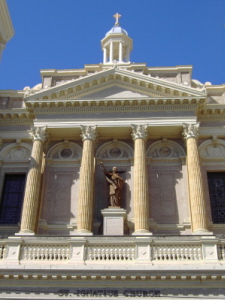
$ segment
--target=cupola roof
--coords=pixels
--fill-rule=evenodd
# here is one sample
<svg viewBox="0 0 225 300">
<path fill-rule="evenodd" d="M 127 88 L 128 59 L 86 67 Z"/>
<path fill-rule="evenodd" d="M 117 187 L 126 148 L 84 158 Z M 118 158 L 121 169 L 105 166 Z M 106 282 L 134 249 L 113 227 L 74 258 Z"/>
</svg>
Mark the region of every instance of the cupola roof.
<svg viewBox="0 0 225 300">
<path fill-rule="evenodd" d="M 111 29 L 111 30 L 107 32 L 105 36 L 107 36 L 111 34 L 121 34 L 121 33 L 126 35 L 127 37 L 128 35 L 127 31 L 122 28 L 119 24 L 115 24 Z"/>
</svg>

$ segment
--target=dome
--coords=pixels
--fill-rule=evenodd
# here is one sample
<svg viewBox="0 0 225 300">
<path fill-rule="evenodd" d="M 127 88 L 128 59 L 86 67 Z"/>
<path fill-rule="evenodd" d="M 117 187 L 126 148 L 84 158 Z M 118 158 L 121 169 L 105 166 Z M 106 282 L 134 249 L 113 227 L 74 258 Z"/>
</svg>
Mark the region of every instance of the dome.
<svg viewBox="0 0 225 300">
<path fill-rule="evenodd" d="M 105 36 L 107 36 L 111 34 L 121 34 L 121 33 L 126 35 L 127 37 L 128 35 L 128 34 L 126 30 L 122 29 L 119 24 L 115 24 L 111 30 L 107 32 Z"/>
</svg>

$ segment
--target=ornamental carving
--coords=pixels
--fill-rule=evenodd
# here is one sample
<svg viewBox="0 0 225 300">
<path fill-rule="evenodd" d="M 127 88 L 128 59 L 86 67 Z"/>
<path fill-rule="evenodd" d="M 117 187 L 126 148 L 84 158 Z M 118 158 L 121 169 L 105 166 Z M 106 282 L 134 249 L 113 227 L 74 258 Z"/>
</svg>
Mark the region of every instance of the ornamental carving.
<svg viewBox="0 0 225 300">
<path fill-rule="evenodd" d="M 196 138 L 197 140 L 199 133 L 199 124 L 183 124 L 183 132 L 182 134 L 184 138 L 185 139 L 187 140 L 189 138 Z"/>
<path fill-rule="evenodd" d="M 31 130 L 30 134 L 33 140 L 33 141 L 38 140 L 43 141 L 41 142 L 45 142 L 48 136 L 47 133 L 47 127 L 32 127 Z"/>
<path fill-rule="evenodd" d="M 96 140 L 98 135 L 96 129 L 97 126 L 82 126 L 81 124 L 80 128 L 81 127 L 82 134 L 81 135 L 82 141 L 89 140 L 95 141 Z"/>
<path fill-rule="evenodd" d="M 176 148 L 170 145 L 165 145 L 167 146 L 162 146 L 157 148 L 156 150 L 152 152 L 152 157 L 159 157 L 163 159 L 164 158 L 174 158 L 179 157 L 179 153 L 178 153 L 177 149 L 174 149 Z"/>
<path fill-rule="evenodd" d="M 224 163 L 225 153 L 225 144 L 224 140 L 218 139 L 216 141 L 210 140 L 208 140 L 202 143 L 199 148 L 200 157 L 201 157 L 205 160 L 209 160 L 207 161 L 214 160 L 214 161 L 216 160 L 221 163 Z"/>
<path fill-rule="evenodd" d="M 132 135 L 133 140 L 139 139 L 143 139 L 146 140 L 148 136 L 148 132 L 147 131 L 148 125 L 137 125 L 131 124 L 132 130 L 131 137 Z"/>
</svg>

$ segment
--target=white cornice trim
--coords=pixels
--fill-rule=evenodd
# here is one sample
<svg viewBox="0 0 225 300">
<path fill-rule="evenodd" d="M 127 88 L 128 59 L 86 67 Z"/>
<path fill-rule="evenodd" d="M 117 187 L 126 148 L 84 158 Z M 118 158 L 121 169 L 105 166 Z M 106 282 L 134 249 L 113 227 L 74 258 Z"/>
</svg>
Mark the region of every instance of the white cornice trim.
<svg viewBox="0 0 225 300">
<path fill-rule="evenodd" d="M 14 34 L 14 29 L 11 20 L 7 5 L 5 0 L 1 0 L 0 3 L 0 36 L 2 39 L 4 43 L 6 43 L 11 39 Z"/>
</svg>

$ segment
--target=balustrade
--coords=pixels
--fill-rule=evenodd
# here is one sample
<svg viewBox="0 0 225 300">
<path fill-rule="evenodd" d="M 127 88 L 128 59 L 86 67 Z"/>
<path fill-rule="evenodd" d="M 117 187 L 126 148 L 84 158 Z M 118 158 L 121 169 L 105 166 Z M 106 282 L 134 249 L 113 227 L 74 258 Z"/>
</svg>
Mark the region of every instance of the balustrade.
<svg viewBox="0 0 225 300">
<path fill-rule="evenodd" d="M 68 260 L 70 257 L 70 247 L 67 245 L 35 245 L 27 244 L 29 245 L 22 246 L 21 249 L 21 254 L 20 259 L 23 260 L 54 260 Z"/>
<path fill-rule="evenodd" d="M 90 260 L 115 261 L 131 261 L 135 259 L 135 249 L 134 245 L 94 245 L 90 246 L 86 246 L 86 260 Z"/>
<path fill-rule="evenodd" d="M 7 238 L 0 246 L 0 258 L 1 262 L 12 260 L 16 260 L 25 263 L 29 261 L 43 261 L 60 262 L 71 261 L 81 263 L 85 261 L 89 263 L 93 262 L 98 263 L 108 263 L 112 262 L 116 263 L 131 263 L 143 260 L 147 262 L 152 261 L 162 263 L 181 261 L 187 262 L 202 261 L 210 259 L 218 260 L 225 260 L 225 241 L 216 239 L 209 240 L 200 238 L 197 240 L 186 239 L 181 238 L 173 240 L 164 238 L 165 240 L 154 238 L 149 241 L 140 240 L 134 238 L 117 241 L 106 239 L 100 243 L 94 238 L 77 239 L 63 238 L 59 241 L 56 240 L 52 242 L 35 239 L 26 238 L 7 242 Z M 146 253 L 150 253 L 146 256 L 142 256 Z M 210 257 L 208 254 L 210 248 Z"/>
<path fill-rule="evenodd" d="M 165 246 L 160 245 L 156 246 L 152 246 L 152 260 L 165 261 L 169 261 L 188 260 L 202 260 L 202 249 L 201 245 L 167 245 Z"/>
</svg>

